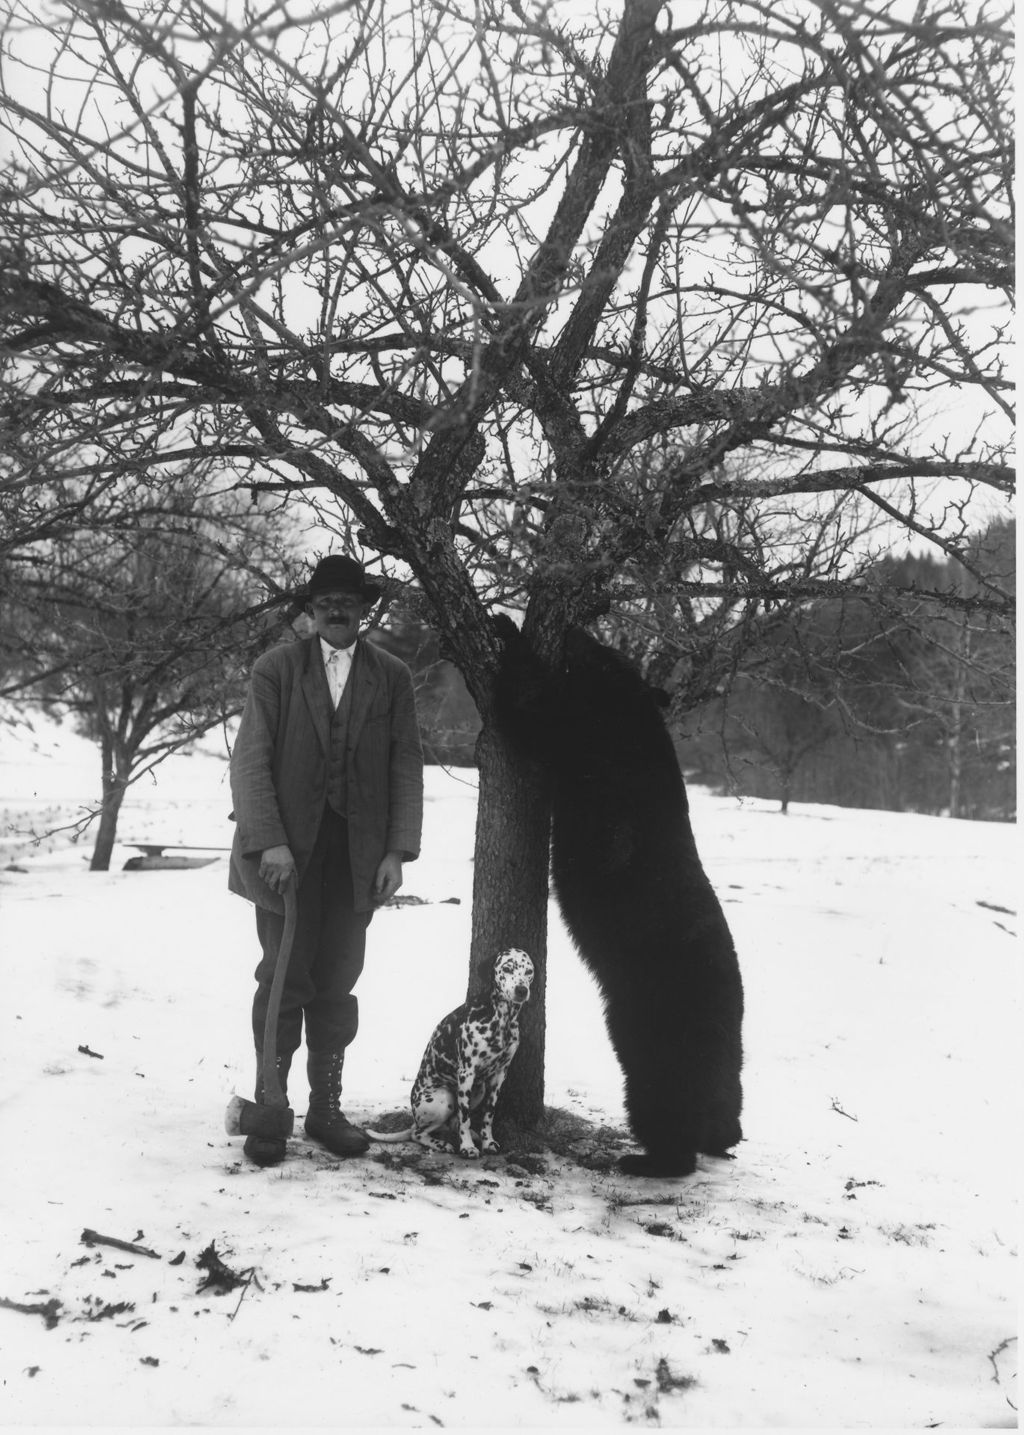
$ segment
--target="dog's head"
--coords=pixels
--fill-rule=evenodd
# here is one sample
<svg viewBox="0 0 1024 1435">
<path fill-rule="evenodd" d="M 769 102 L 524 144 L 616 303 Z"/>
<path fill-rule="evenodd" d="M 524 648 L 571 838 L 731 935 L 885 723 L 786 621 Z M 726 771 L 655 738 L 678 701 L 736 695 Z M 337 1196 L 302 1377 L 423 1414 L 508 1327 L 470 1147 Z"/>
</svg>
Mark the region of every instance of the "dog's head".
<svg viewBox="0 0 1024 1435">
<path fill-rule="evenodd" d="M 499 953 L 495 963 L 494 986 L 497 993 L 506 1000 L 519 1006 L 528 1000 L 535 969 L 531 959 L 524 950 L 512 948 Z"/>
</svg>

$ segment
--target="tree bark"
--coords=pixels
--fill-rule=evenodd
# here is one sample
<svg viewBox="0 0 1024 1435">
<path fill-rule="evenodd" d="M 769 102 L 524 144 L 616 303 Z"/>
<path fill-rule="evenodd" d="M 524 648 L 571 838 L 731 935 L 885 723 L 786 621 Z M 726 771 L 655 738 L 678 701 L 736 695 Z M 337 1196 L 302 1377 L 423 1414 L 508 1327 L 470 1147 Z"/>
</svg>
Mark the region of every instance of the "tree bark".
<svg viewBox="0 0 1024 1435">
<path fill-rule="evenodd" d="M 105 737 L 102 743 L 103 754 L 102 799 L 97 837 L 90 863 L 90 871 L 108 871 L 117 829 L 119 814 L 127 787 L 130 767 L 114 750 L 114 745 Z"/>
<path fill-rule="evenodd" d="M 531 997 L 520 1013 L 520 1048 L 504 1087 L 499 1108 L 502 1122 L 521 1128 L 536 1127 L 543 1113 L 546 968 L 549 871 L 550 799 L 543 770 L 514 750 L 494 725 L 484 725 L 477 742 L 479 798 L 475 843 L 472 943 L 468 999 L 477 1001 L 489 991 L 494 958 L 506 947 L 525 949 L 534 963 L 535 973 Z"/>
</svg>

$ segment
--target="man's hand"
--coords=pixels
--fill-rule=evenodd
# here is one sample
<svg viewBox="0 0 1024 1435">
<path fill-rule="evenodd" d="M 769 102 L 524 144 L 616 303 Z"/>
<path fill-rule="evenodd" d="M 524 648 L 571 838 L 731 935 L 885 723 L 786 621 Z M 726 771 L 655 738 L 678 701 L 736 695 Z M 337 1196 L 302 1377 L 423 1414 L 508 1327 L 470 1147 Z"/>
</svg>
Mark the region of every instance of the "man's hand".
<svg viewBox="0 0 1024 1435">
<path fill-rule="evenodd" d="M 272 891 L 282 894 L 296 881 L 297 869 L 290 849 L 286 844 L 265 850 L 260 857 L 259 876 Z"/>
<path fill-rule="evenodd" d="M 375 905 L 380 906 L 386 903 L 401 887 L 403 879 L 403 867 L 401 854 L 389 851 L 378 866 L 373 888 L 373 900 Z"/>
</svg>

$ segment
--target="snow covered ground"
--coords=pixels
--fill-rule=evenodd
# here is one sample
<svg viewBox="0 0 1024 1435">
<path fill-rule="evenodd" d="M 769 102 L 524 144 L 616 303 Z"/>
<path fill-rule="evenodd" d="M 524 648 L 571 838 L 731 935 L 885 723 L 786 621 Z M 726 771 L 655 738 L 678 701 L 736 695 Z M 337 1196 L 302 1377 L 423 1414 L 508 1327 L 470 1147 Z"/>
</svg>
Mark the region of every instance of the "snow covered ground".
<svg viewBox="0 0 1024 1435">
<path fill-rule="evenodd" d="M 91 840 L 30 839 L 72 817 L 96 792 L 97 753 L 80 739 L 41 720 L 0 732 L 0 945 L 3 980 L 0 1109 L 4 1251 L 0 1273 L 0 1426 L 304 1427 L 603 1428 L 630 1424 L 685 1428 L 987 1428 L 1016 1426 L 1016 1167 L 1019 1154 L 1016 840 L 1010 827 L 804 806 L 783 817 L 767 804 L 691 794 L 698 842 L 735 934 L 747 990 L 745 1139 L 734 1162 L 706 1160 L 689 1179 L 638 1181 L 554 1155 L 470 1164 L 403 1146 L 338 1163 L 297 1135 L 282 1167 L 253 1169 L 221 1125 L 232 1092 L 251 1093 L 248 1011 L 256 947 L 250 908 L 227 893 L 225 855 L 201 870 L 129 873 L 122 845 L 109 875 L 87 872 Z M 474 775 L 429 770 L 425 857 L 407 869 L 406 892 L 428 900 L 376 915 L 360 995 L 363 1026 L 347 1062 L 347 1112 L 370 1124 L 401 1108 L 431 1026 L 464 996 L 470 911 Z M 551 908 L 547 1101 L 590 1122 L 622 1127 L 619 1080 L 593 989 Z M 120 823 L 122 839 L 228 843 L 225 763 L 211 753 L 173 759 L 131 793 Z M 229 1271 L 249 1281 L 220 1292 L 198 1261 L 212 1247 Z M 81 1241 L 85 1229 L 145 1248 L 151 1255 Z M 306 1089 L 294 1079 L 291 1100 L 301 1118 Z"/>
</svg>

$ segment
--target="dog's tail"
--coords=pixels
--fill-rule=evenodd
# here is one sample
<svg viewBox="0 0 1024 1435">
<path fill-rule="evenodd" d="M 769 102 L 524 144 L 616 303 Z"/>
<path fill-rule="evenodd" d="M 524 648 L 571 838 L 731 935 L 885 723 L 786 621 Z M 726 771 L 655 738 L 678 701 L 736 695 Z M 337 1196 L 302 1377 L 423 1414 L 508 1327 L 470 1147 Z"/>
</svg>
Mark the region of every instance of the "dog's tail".
<svg viewBox="0 0 1024 1435">
<path fill-rule="evenodd" d="M 374 1141 L 385 1143 L 398 1143 L 410 1140 L 413 1134 L 414 1127 L 410 1125 L 409 1127 L 398 1131 L 379 1132 L 366 1128 L 362 1128 L 366 1136 Z"/>
</svg>

